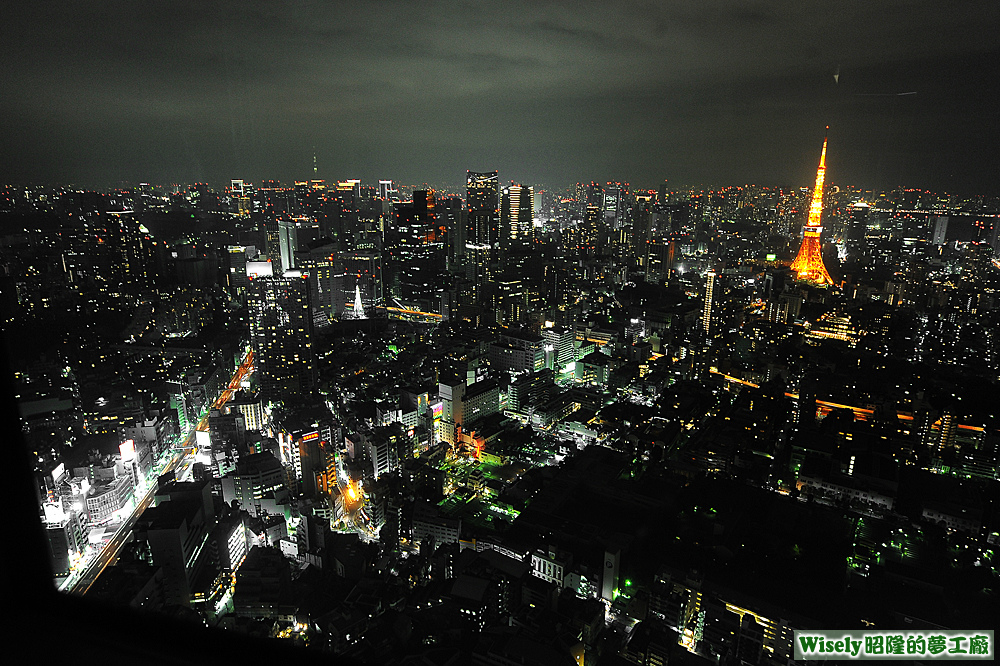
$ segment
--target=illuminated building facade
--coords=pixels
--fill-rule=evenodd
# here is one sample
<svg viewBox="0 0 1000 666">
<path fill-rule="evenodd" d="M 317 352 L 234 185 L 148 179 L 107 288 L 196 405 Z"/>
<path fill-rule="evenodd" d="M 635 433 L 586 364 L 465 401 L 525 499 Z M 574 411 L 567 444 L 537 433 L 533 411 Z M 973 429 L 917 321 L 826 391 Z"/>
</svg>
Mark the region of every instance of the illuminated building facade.
<svg viewBox="0 0 1000 666">
<path fill-rule="evenodd" d="M 935 215 L 930 218 L 933 224 L 932 244 L 936 246 L 946 245 L 948 224 L 949 219 L 948 216 L 943 216 Z"/>
<path fill-rule="evenodd" d="M 646 241 L 640 260 L 645 271 L 645 281 L 655 284 L 662 284 L 669 278 L 674 262 L 677 251 L 675 242 L 661 237 L 653 237 Z"/>
<path fill-rule="evenodd" d="M 102 197 L 85 195 L 91 193 L 82 193 L 80 214 L 72 217 L 63 223 L 64 250 L 61 257 L 62 268 L 74 290 L 93 291 L 100 295 L 100 302 L 114 303 L 127 296 L 137 294 L 152 285 L 152 261 L 154 253 L 154 243 L 139 223 L 133 210 L 108 210 L 109 203 Z"/>
<path fill-rule="evenodd" d="M 246 511 L 252 516 L 260 516 L 267 512 L 265 506 L 269 497 L 272 505 L 276 496 L 280 499 L 286 491 L 286 473 L 280 462 L 269 452 L 252 454 L 243 458 L 238 464 L 235 471 L 227 475 L 221 481 L 222 498 L 226 502 L 238 501 L 241 509 Z"/>
<path fill-rule="evenodd" d="M 706 280 L 705 300 L 704 301 L 702 316 L 702 327 L 706 336 L 709 337 L 711 333 L 711 327 L 713 300 L 714 299 L 717 276 L 715 270 L 710 270 L 707 275 Z"/>
<path fill-rule="evenodd" d="M 125 507 L 131 497 L 134 486 L 132 477 L 127 474 L 122 474 L 106 485 L 98 485 L 92 486 L 87 498 L 87 510 L 91 523 L 98 524 L 109 519 L 118 511 Z"/>
<path fill-rule="evenodd" d="M 515 273 L 510 273 L 498 278 L 496 285 L 495 313 L 498 323 L 507 326 L 517 325 L 524 321 L 526 306 L 525 281 Z"/>
<path fill-rule="evenodd" d="M 604 189 L 602 206 L 605 228 L 613 230 L 619 230 L 627 224 L 630 210 L 629 201 L 629 187 L 628 183 L 609 182 Z"/>
<path fill-rule="evenodd" d="M 546 366 L 554 370 L 560 370 L 575 360 L 575 350 L 574 346 L 576 335 L 574 328 L 559 326 L 553 326 L 542 329 L 541 335 L 545 341 L 546 356 Z"/>
<path fill-rule="evenodd" d="M 378 198 L 385 200 L 398 200 L 399 193 L 397 189 L 396 189 L 392 180 L 379 180 L 378 187 Z"/>
<path fill-rule="evenodd" d="M 509 385 L 508 392 L 506 410 L 512 412 L 520 414 L 527 414 L 531 405 L 539 404 L 551 393 L 554 386 L 554 375 L 551 369 L 545 368 L 538 372 L 520 376 Z"/>
<path fill-rule="evenodd" d="M 242 217 L 250 216 L 251 208 L 251 203 L 252 187 L 242 179 L 231 179 L 230 193 L 231 201 L 236 204 L 237 214 Z"/>
<path fill-rule="evenodd" d="M 860 201 L 853 205 L 851 209 L 848 229 L 846 234 L 848 242 L 856 246 L 860 244 L 864 241 L 867 230 L 867 221 L 871 208 L 867 203 Z"/>
<path fill-rule="evenodd" d="M 673 572 L 662 572 L 656 576 L 650 600 L 650 614 L 663 621 L 678 634 L 678 643 L 691 652 L 710 658 L 717 658 L 727 653 L 738 654 L 745 663 L 766 663 L 787 664 L 793 659 L 793 626 L 801 626 L 804 622 L 802 618 L 792 620 L 780 616 L 786 614 L 777 608 L 760 608 L 761 604 L 744 602 L 738 604 L 729 591 L 715 589 L 698 578 Z"/>
<path fill-rule="evenodd" d="M 465 254 L 465 247 L 467 240 L 466 215 L 462 198 L 458 196 L 437 197 L 435 207 L 438 228 L 443 231 L 443 239 L 446 245 L 447 255 L 451 261 Z"/>
<path fill-rule="evenodd" d="M 400 461 L 400 449 L 405 448 L 404 436 L 400 428 L 384 426 L 376 428 L 371 437 L 366 440 L 366 448 L 371 465 L 372 477 L 377 480 L 381 476 L 392 472 L 398 469 Z"/>
<path fill-rule="evenodd" d="M 394 205 L 394 223 L 386 234 L 385 253 L 388 285 L 391 295 L 410 306 L 417 305 L 429 308 L 439 288 L 440 276 L 446 265 L 445 250 L 445 229 L 437 221 L 435 193 L 431 190 L 418 190 L 413 193 L 413 201 Z"/>
<path fill-rule="evenodd" d="M 498 342 L 490 344 L 488 356 L 490 367 L 499 372 L 508 372 L 514 374 L 537 372 L 545 367 L 545 340 L 541 337 L 529 332 L 506 329 L 501 332 Z"/>
<path fill-rule="evenodd" d="M 281 270 L 290 270 L 295 268 L 294 252 L 298 248 L 296 223 L 294 219 L 283 217 L 278 220 L 279 251 Z"/>
<path fill-rule="evenodd" d="M 850 316 L 836 313 L 825 313 L 806 334 L 806 338 L 811 340 L 826 339 L 834 339 L 846 342 L 852 347 L 856 345 L 859 335 L 852 325 Z"/>
<path fill-rule="evenodd" d="M 360 291 L 360 285 L 356 285 L 355 296 L 353 307 L 353 317 L 356 319 L 365 319 L 367 318 L 364 312 L 364 309 Z"/>
<path fill-rule="evenodd" d="M 468 226 L 466 238 L 468 242 L 477 245 L 487 245 L 492 246 L 500 241 L 500 196 L 498 171 L 482 173 L 467 171 L 467 196 Z"/>
<path fill-rule="evenodd" d="M 45 533 L 54 575 L 59 576 L 65 576 L 70 574 L 71 560 L 84 551 L 86 544 L 80 521 L 79 514 L 74 511 L 64 512 L 57 505 L 47 504 L 46 509 Z"/>
<path fill-rule="evenodd" d="M 205 548 L 216 519 L 211 484 L 207 480 L 199 483 L 172 482 L 157 492 L 153 506 L 144 512 L 136 528 L 136 538 L 146 558 L 154 565 L 163 569 L 165 603 L 190 606 L 196 580 L 205 568 L 212 566 L 208 559 L 209 549 Z"/>
<path fill-rule="evenodd" d="M 249 293 L 250 335 L 256 363 L 261 379 L 261 392 L 268 399 L 275 400 L 308 393 L 315 387 L 316 377 L 313 343 L 313 325 L 308 282 L 305 275 L 291 270 L 280 277 L 262 275 L 252 278 Z"/>
<path fill-rule="evenodd" d="M 589 204 L 585 211 L 583 223 L 578 227 L 579 231 L 574 243 L 567 249 L 580 255 L 599 255 L 602 247 L 602 228 L 601 224 L 602 218 L 601 206 L 594 204 Z"/>
<path fill-rule="evenodd" d="M 821 237 L 822 227 L 820 223 L 823 206 L 823 192 L 826 168 L 825 161 L 827 146 L 827 140 L 825 137 L 808 215 L 807 223 L 803 230 L 803 236 L 799 251 L 791 266 L 791 270 L 797 275 L 795 279 L 821 286 L 833 285 L 833 281 L 823 262 Z"/>
<path fill-rule="evenodd" d="M 532 228 L 534 199 L 534 188 L 513 184 L 504 188 L 501 205 L 501 217 L 504 240 L 505 244 L 524 244 L 529 242 Z"/>
</svg>

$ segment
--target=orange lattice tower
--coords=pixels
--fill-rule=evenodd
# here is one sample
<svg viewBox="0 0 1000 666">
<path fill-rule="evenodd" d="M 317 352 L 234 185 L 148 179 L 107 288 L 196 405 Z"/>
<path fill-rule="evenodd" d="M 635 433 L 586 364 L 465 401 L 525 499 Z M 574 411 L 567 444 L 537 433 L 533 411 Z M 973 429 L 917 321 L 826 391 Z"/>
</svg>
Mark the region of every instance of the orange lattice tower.
<svg viewBox="0 0 1000 666">
<path fill-rule="evenodd" d="M 808 216 L 807 222 L 803 230 L 802 242 L 798 253 L 790 268 L 796 275 L 796 279 L 821 286 L 832 285 L 833 281 L 823 262 L 821 236 L 822 228 L 820 221 L 822 210 L 822 200 L 826 166 L 825 161 L 827 138 L 825 137 Z"/>
</svg>

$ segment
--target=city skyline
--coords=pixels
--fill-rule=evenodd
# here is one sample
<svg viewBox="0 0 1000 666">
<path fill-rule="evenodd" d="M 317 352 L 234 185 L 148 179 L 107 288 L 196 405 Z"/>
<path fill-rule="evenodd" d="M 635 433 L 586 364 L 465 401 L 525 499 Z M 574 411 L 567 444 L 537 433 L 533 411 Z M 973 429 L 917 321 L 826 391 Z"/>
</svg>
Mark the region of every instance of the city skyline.
<svg viewBox="0 0 1000 666">
<path fill-rule="evenodd" d="M 619 182 L 577 184 L 570 197 L 544 196 L 536 216 L 532 187 L 501 187 L 498 172 L 467 172 L 464 197 L 415 188 L 409 198 L 389 181 L 296 182 L 291 188 L 196 185 L 170 195 L 149 186 L 110 192 L 0 187 L 0 319 L 32 474 L 25 494 L 42 525 L 50 579 L 62 593 L 195 620 L 187 634 L 207 625 L 376 664 L 439 655 L 493 663 L 513 655 L 531 666 L 688 663 L 793 664 L 800 632 L 828 626 L 868 631 L 912 655 L 923 649 L 909 630 L 926 625 L 926 649 L 945 650 L 942 626 L 961 631 L 977 654 L 991 654 L 1000 516 L 1000 341 L 994 333 L 1000 320 L 1000 200 L 905 190 L 872 193 L 826 186 L 827 140 L 823 141 L 813 188 L 731 187 L 709 192 L 635 191 Z M 568 616 L 577 626 L 568 634 L 552 627 Z"/>
<path fill-rule="evenodd" d="M 312 177 L 314 161 L 321 178 L 392 178 L 400 182 L 454 182 L 463 169 L 500 171 L 505 182 L 568 183 L 610 178 L 649 188 L 661 183 L 796 185 L 810 182 L 811 164 L 803 159 L 821 127 L 831 125 L 831 181 L 887 190 L 900 185 L 943 191 L 994 194 L 998 138 L 988 102 L 996 89 L 997 6 L 974 2 L 957 9 L 920 1 L 875 15 L 867 4 L 847 2 L 816 11 L 732 2 L 707 11 L 635 5 L 573 8 L 555 3 L 486 7 L 445 3 L 422 10 L 389 3 L 370 10 L 305 3 L 286 11 L 243 3 L 211 14 L 150 5 L 138 11 L 78 8 L 43 19 L 26 6 L 13 11 L 4 29 L 3 53 L 9 64 L 0 82 L 10 92 L 0 104 L 0 180 L 7 182 L 72 182 L 91 189 L 127 182 L 226 182 L 229 178 L 294 180 Z M 410 21 L 406 35 L 384 29 L 401 17 Z"/>
<path fill-rule="evenodd" d="M 520 664 L 524 666 L 795 666 L 819 657 L 995 658 L 1000 614 L 1000 131 L 994 103 L 1000 78 L 1000 3 L 975 0 L 954 6 L 922 0 L 596 2 L 424 0 L 177 3 L 82 0 L 64 8 L 22 3 L 0 24 L 0 362 L 7 380 L 15 547 L 8 573 L 29 587 L 16 609 L 31 621 L 14 642 L 121 662 L 222 663 Z"/>
</svg>

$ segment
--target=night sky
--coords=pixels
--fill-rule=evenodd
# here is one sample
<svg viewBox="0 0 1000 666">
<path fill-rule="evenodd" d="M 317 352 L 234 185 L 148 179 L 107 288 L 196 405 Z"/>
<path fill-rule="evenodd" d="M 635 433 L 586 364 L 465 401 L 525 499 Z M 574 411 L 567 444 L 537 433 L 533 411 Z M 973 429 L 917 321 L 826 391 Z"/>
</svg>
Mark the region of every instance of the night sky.
<svg viewBox="0 0 1000 666">
<path fill-rule="evenodd" d="M 501 179 L 559 186 L 590 179 L 626 181 L 638 186 L 747 183 L 811 185 L 826 124 L 830 125 L 828 183 L 884 188 L 901 185 L 965 193 L 997 194 L 999 171 L 1000 4 L 994 0 L 964 2 L 855 0 L 840 2 L 694 0 L 679 2 L 351 2 L 180 2 L 84 0 L 70 3 L 35 1 L 3 9 L 0 27 L 0 180 L 103 187 L 139 181 L 228 183 L 229 178 L 293 180 L 311 177 L 314 146 L 321 178 L 393 179 L 404 184 L 463 182 L 465 170 L 499 170 Z"/>
</svg>

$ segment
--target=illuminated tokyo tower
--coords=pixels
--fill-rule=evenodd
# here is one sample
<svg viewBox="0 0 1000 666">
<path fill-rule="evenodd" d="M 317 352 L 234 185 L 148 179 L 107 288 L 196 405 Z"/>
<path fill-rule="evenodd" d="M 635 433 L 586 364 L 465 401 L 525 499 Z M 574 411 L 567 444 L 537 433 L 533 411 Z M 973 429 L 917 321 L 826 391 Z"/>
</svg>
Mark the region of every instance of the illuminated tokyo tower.
<svg viewBox="0 0 1000 666">
<path fill-rule="evenodd" d="M 827 141 L 825 137 L 806 225 L 803 230 L 802 242 L 798 253 L 790 268 L 796 275 L 796 280 L 808 282 L 820 286 L 832 285 L 833 281 L 823 262 L 821 237 L 822 227 L 820 223 L 825 173 L 825 160 Z"/>
</svg>

